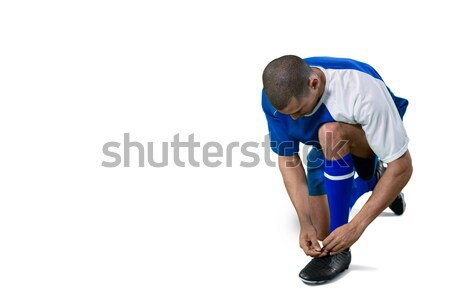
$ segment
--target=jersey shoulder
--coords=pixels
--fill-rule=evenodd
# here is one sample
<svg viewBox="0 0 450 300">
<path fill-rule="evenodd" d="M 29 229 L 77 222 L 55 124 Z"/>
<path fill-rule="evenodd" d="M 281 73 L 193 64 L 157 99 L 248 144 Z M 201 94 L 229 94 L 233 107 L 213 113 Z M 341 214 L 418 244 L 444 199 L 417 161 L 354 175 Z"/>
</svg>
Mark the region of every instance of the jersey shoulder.
<svg viewBox="0 0 450 300">
<path fill-rule="evenodd" d="M 329 69 L 344 70 L 344 69 L 355 70 L 365 73 L 377 79 L 382 80 L 381 76 L 378 73 L 373 67 L 366 63 L 358 61 L 353 59 L 347 58 L 342 58 L 323 56 L 316 57 L 311 57 L 303 59 L 312 67 L 320 67 L 325 69 Z"/>
</svg>

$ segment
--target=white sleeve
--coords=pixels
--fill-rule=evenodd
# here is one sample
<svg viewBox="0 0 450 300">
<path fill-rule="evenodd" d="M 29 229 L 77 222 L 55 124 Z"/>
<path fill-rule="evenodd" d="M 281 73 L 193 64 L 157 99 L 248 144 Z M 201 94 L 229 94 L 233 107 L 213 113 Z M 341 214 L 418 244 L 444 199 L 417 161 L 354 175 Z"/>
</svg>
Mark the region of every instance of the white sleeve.
<svg viewBox="0 0 450 300">
<path fill-rule="evenodd" d="M 355 103 L 354 112 L 356 122 L 361 124 L 371 148 L 378 157 L 385 163 L 389 163 L 399 158 L 407 151 L 409 139 L 398 111 L 393 100 L 384 83 L 380 80 L 372 78 L 366 78 L 365 87 L 365 91 Z"/>
</svg>

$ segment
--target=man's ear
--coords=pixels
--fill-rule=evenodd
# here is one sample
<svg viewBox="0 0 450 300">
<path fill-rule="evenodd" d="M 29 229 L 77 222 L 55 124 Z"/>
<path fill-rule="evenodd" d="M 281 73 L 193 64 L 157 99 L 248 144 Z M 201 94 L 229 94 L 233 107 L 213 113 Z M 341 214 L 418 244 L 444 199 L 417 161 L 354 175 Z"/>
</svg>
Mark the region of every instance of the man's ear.
<svg viewBox="0 0 450 300">
<path fill-rule="evenodd" d="M 313 89 L 315 90 L 316 89 L 319 87 L 320 81 L 317 75 L 313 74 L 315 75 L 310 76 L 308 82 L 308 86 Z"/>
</svg>

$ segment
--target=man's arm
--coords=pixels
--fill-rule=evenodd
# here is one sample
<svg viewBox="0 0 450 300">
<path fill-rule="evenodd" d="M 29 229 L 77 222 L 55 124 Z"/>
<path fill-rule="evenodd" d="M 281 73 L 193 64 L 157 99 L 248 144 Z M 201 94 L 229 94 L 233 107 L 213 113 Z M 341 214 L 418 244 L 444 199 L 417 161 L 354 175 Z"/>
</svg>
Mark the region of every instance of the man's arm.
<svg viewBox="0 0 450 300">
<path fill-rule="evenodd" d="M 278 156 L 278 163 L 287 192 L 294 206 L 298 216 L 301 228 L 300 239 L 300 246 L 307 255 L 313 256 L 317 256 L 321 255 L 321 248 L 318 242 L 316 230 L 313 225 L 311 219 L 311 209 L 308 197 L 308 190 L 306 182 L 306 175 L 300 157 L 296 154 L 292 156 Z"/>
<path fill-rule="evenodd" d="M 329 235 L 323 242 L 324 251 L 333 253 L 339 252 L 348 248 L 356 242 L 371 222 L 387 208 L 406 185 L 410 178 L 413 170 L 411 158 L 408 150 L 403 156 L 388 164 L 388 167 L 377 184 L 372 194 L 360 211 L 349 223 L 338 228 Z"/>
<path fill-rule="evenodd" d="M 388 164 L 388 167 L 377 184 L 371 196 L 360 212 L 356 215 L 352 221 L 355 226 L 359 227 L 363 230 L 385 209 L 387 208 L 406 185 L 411 177 L 413 168 L 410 154 L 408 150 L 405 154 L 398 159 Z"/>
</svg>

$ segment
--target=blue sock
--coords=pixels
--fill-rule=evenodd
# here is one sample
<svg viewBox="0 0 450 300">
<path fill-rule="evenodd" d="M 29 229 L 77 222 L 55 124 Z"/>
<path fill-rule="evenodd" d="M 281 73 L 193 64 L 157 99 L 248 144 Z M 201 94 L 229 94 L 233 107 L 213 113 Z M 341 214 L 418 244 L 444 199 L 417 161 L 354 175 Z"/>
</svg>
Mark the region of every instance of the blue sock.
<svg viewBox="0 0 450 300">
<path fill-rule="evenodd" d="M 330 233 L 338 227 L 348 223 L 353 186 L 354 176 L 354 168 L 351 154 L 349 154 L 338 160 L 326 160 L 324 169 L 325 183 L 325 187 L 327 192 L 330 214 Z"/>
<path fill-rule="evenodd" d="M 373 190 L 377 182 L 376 173 L 374 172 L 371 179 L 367 181 L 362 179 L 359 177 L 355 178 L 354 180 L 352 194 L 350 204 L 350 210 L 354 205 L 359 198 L 365 193 Z M 374 170 L 376 167 L 378 159 L 376 157 L 375 162 Z"/>
<path fill-rule="evenodd" d="M 365 193 L 373 190 L 377 181 L 375 175 L 368 181 L 366 181 L 358 177 L 354 179 L 352 192 L 350 204 L 350 211 L 354 205 L 359 198 Z"/>
</svg>

